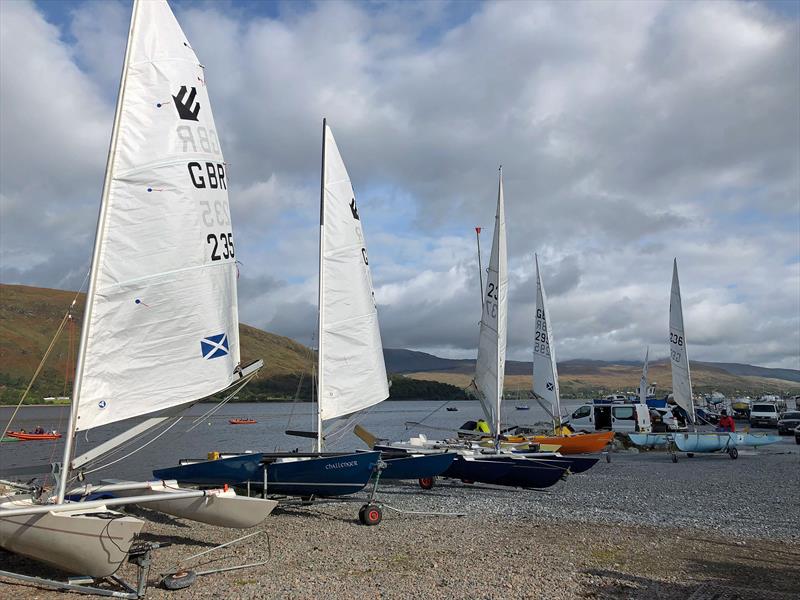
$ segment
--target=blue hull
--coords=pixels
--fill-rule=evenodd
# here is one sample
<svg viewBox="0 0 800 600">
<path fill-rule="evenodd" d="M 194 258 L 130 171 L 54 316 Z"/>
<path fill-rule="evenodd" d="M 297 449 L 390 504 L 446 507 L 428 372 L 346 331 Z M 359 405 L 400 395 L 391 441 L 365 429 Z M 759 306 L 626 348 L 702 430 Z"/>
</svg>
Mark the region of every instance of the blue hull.
<svg viewBox="0 0 800 600">
<path fill-rule="evenodd" d="M 443 475 L 447 477 L 468 481 L 515 487 L 540 489 L 549 487 L 561 480 L 566 473 L 568 469 L 555 465 L 541 464 L 537 461 L 499 456 L 469 460 L 459 455 Z"/>
<path fill-rule="evenodd" d="M 383 458 L 387 466 L 381 473 L 381 480 L 387 479 L 394 480 L 429 478 L 438 476 L 445 472 L 451 465 L 456 456 L 454 453 L 440 453 L 417 456 L 412 456 L 392 458 Z"/>
<path fill-rule="evenodd" d="M 667 446 L 671 439 L 672 434 L 662 433 L 629 433 L 628 436 L 633 444 L 639 447 L 650 447 Z"/>
<path fill-rule="evenodd" d="M 267 494 L 298 496 L 335 496 L 355 493 L 363 489 L 369 481 L 380 456 L 379 452 L 365 452 L 353 454 L 313 457 L 285 462 L 266 462 L 267 476 Z M 262 490 L 263 486 L 263 462 L 275 459 L 268 454 L 257 453 L 184 465 L 153 471 L 154 476 L 159 479 L 175 479 L 180 482 L 201 485 L 231 485 L 244 486 L 249 481 L 252 489 Z"/>
<path fill-rule="evenodd" d="M 673 434 L 673 440 L 677 448 L 682 452 L 700 453 L 722 451 L 736 446 L 732 439 L 730 433 L 698 433 L 690 432 L 688 433 L 679 433 Z"/>
</svg>

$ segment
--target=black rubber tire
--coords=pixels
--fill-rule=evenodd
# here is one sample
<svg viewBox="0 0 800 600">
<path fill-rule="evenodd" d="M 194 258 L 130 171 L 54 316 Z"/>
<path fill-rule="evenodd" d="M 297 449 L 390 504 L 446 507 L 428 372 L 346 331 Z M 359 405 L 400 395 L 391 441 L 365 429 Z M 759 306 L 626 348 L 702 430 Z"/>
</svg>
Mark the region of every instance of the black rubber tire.
<svg viewBox="0 0 800 600">
<path fill-rule="evenodd" d="M 419 486 L 424 490 L 429 490 L 433 488 L 435 484 L 435 477 L 425 477 L 418 479 Z"/>
<path fill-rule="evenodd" d="M 678 462 L 678 458 L 676 454 L 672 454 L 671 459 L 673 463 L 677 463 Z"/>
<path fill-rule="evenodd" d="M 188 588 L 195 582 L 197 577 L 195 571 L 184 571 L 164 576 L 160 584 L 166 589 L 171 590 L 178 590 Z"/>
<path fill-rule="evenodd" d="M 376 504 L 364 504 L 359 511 L 359 519 L 362 524 L 368 526 L 374 526 L 379 524 L 382 519 L 382 512 L 380 507 Z"/>
<path fill-rule="evenodd" d="M 738 458 L 738 449 L 734 447 L 729 450 L 728 453 L 730 457 L 730 458 L 734 460 Z"/>
<path fill-rule="evenodd" d="M 611 456 L 610 452 L 606 452 L 606 461 L 607 463 L 611 463 Z"/>
<path fill-rule="evenodd" d="M 694 457 L 694 453 L 687 453 L 687 457 L 689 458 L 693 458 Z"/>
</svg>

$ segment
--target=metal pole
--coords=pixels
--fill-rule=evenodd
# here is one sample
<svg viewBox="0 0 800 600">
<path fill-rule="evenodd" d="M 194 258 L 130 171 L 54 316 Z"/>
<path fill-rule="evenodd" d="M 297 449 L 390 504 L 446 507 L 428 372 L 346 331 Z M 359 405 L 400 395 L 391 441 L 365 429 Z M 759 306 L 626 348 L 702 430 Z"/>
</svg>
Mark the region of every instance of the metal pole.
<svg viewBox="0 0 800 600">
<path fill-rule="evenodd" d="M 63 457 L 59 479 L 57 497 L 57 504 L 63 504 L 69 475 L 71 458 L 73 451 L 78 407 L 80 399 L 80 392 L 92 310 L 92 301 L 96 285 L 98 262 L 107 213 L 106 209 L 110 190 L 112 172 L 120 123 L 122 106 L 124 101 L 128 69 L 134 32 L 139 10 L 139 0 L 134 0 L 130 26 L 121 76 L 115 116 L 109 150 L 93 251 L 89 283 L 84 311 L 81 335 L 72 392 L 72 402 L 69 416 Z"/>
<path fill-rule="evenodd" d="M 484 297 L 483 286 L 483 274 L 481 261 L 480 240 L 481 227 L 475 227 L 476 235 L 477 249 L 477 253 L 479 272 L 479 276 L 481 299 L 481 316 L 483 312 Z"/>
<path fill-rule="evenodd" d="M 320 220 L 319 253 L 318 298 L 318 329 L 317 386 L 317 452 L 323 452 L 323 440 L 321 406 L 324 378 L 322 361 L 323 357 L 323 330 L 324 308 L 324 288 L 323 284 L 324 276 L 324 230 L 325 172 L 327 126 L 325 117 L 323 120 L 320 193 Z"/>
</svg>

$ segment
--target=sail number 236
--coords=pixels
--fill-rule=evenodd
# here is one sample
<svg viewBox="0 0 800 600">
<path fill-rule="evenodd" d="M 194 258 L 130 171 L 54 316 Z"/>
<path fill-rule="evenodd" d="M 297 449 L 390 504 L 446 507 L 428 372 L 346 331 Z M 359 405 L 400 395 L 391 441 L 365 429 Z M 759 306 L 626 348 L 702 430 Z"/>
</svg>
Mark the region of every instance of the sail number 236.
<svg viewBox="0 0 800 600">
<path fill-rule="evenodd" d="M 207 244 L 211 245 L 211 260 L 216 261 L 224 259 L 234 258 L 234 246 L 232 234 L 231 232 L 225 233 L 223 232 L 218 235 L 213 233 L 207 234 Z"/>
</svg>

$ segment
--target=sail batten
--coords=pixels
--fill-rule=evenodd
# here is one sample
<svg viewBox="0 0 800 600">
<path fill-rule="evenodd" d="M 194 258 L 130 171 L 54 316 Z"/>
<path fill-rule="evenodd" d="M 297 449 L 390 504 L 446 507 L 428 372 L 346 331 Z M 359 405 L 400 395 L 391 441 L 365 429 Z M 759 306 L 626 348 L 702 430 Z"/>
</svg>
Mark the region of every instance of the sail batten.
<svg viewBox="0 0 800 600">
<path fill-rule="evenodd" d="M 533 388 L 534 394 L 550 404 L 553 418 L 557 427 L 561 424 L 560 392 L 554 343 L 546 293 L 542 279 L 537 255 L 535 254 L 537 293 L 534 342 L 533 347 Z"/>
<path fill-rule="evenodd" d="M 673 395 L 675 402 L 685 410 L 691 422 L 695 424 L 695 418 L 690 371 L 683 317 L 681 295 L 676 258 L 673 264 L 673 270 L 670 303 L 669 340 L 672 377 Z"/>
<path fill-rule="evenodd" d="M 323 153 L 321 182 L 319 316 L 318 442 L 322 437 L 322 422 L 357 412 L 388 399 L 389 392 L 371 273 L 361 219 L 349 175 L 329 125 L 323 121 Z"/>
<path fill-rule="evenodd" d="M 506 230 L 502 168 L 499 176 L 497 204 L 493 239 L 483 300 L 475 378 L 475 385 L 484 410 L 491 416 L 492 429 L 495 436 L 499 435 L 506 352 L 508 284 Z"/>
<path fill-rule="evenodd" d="M 105 180 L 82 337 L 81 359 L 76 379 L 74 431 L 83 430 L 192 403 L 223 390 L 239 377 L 235 371 L 240 361 L 236 283 L 235 247 L 228 200 L 228 175 L 207 92 L 204 71 L 165 0 L 135 1 Z"/>
</svg>

